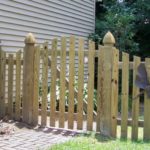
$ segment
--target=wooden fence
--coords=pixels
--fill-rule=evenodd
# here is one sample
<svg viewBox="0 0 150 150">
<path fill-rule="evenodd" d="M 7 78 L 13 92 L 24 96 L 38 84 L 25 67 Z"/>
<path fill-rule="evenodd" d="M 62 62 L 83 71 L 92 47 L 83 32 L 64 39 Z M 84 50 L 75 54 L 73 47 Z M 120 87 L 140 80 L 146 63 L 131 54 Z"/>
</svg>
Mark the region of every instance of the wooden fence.
<svg viewBox="0 0 150 150">
<path fill-rule="evenodd" d="M 140 102 L 143 98 L 138 97 L 134 100 L 132 99 L 139 94 L 140 89 L 135 84 L 135 79 L 137 72 L 137 68 L 141 62 L 140 57 L 134 56 L 133 62 L 129 62 L 129 53 L 121 52 L 114 47 L 115 40 L 112 34 L 108 31 L 103 40 L 103 46 L 99 45 L 99 50 L 95 50 L 95 43 L 89 40 L 89 49 L 84 51 L 84 40 L 81 38 L 77 40 L 74 36 L 70 36 L 69 49 L 67 46 L 67 41 L 65 37 L 61 37 L 61 47 L 58 48 L 57 39 L 52 40 L 52 44 L 51 48 L 48 47 L 48 43 L 44 43 L 42 47 L 38 45 L 35 46 L 35 39 L 31 33 L 26 37 L 25 41 L 24 54 L 20 50 L 14 54 L 9 54 L 4 51 L 0 50 L 0 117 L 9 116 L 10 119 L 14 119 L 20 121 L 22 120 L 26 123 L 33 125 L 49 126 L 54 127 L 82 130 L 95 131 L 108 136 L 117 137 L 117 126 L 121 125 L 121 138 L 127 138 L 128 134 L 128 128 L 130 125 L 132 130 L 131 134 L 132 140 L 137 140 L 138 136 L 139 128 L 142 128 L 144 140 L 150 140 L 150 100 L 145 93 L 144 98 L 144 102 Z M 88 74 L 87 81 L 83 80 L 85 76 L 84 72 L 85 66 L 84 59 L 88 58 Z M 94 75 L 95 67 L 97 67 L 98 72 L 97 89 L 94 89 Z M 150 64 L 150 60 L 148 57 L 144 62 L 147 69 L 148 77 L 150 80 L 150 73 L 149 68 Z M 67 65 L 66 58 L 69 58 L 69 76 L 66 76 Z M 75 57 L 79 58 L 77 65 L 78 70 L 75 70 Z M 98 58 L 98 65 L 94 66 L 95 58 Z M 144 110 L 140 111 L 141 105 L 144 105 Z M 78 40 L 78 48 L 74 47 Z M 60 59 L 60 65 L 56 62 Z M 132 107 L 130 106 L 132 102 Z"/>
</svg>

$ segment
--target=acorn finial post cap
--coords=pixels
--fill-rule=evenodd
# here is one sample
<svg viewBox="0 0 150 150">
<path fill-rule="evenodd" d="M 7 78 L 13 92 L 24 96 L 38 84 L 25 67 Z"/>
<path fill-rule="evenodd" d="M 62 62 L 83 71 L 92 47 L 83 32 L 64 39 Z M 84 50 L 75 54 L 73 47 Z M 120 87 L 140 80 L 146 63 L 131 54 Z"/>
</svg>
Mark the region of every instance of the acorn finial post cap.
<svg viewBox="0 0 150 150">
<path fill-rule="evenodd" d="M 103 40 L 103 44 L 106 45 L 114 45 L 115 43 L 115 39 L 111 32 L 109 30 L 104 37 Z"/>
<path fill-rule="evenodd" d="M 35 44 L 36 41 L 34 35 L 32 33 L 28 33 L 25 39 L 25 44 Z"/>
</svg>

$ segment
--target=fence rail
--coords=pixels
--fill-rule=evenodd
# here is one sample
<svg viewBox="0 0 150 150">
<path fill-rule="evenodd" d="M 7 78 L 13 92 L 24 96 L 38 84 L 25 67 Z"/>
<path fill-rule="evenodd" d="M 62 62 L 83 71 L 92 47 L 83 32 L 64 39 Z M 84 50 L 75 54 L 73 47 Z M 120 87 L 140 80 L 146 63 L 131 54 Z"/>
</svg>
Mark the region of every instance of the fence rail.
<svg viewBox="0 0 150 150">
<path fill-rule="evenodd" d="M 93 131 L 93 130 L 109 136 L 116 137 L 117 133 L 117 126 L 121 125 L 121 138 L 127 138 L 128 134 L 128 127 L 131 126 L 132 130 L 132 139 L 137 141 L 138 137 L 139 126 L 143 128 L 143 136 L 144 140 L 150 139 L 150 122 L 149 113 L 150 101 L 146 94 L 142 97 L 138 97 L 133 100 L 139 93 L 140 89 L 135 85 L 135 81 L 139 64 L 143 63 L 147 67 L 148 80 L 149 78 L 149 59 L 147 58 L 145 62 L 138 57 L 134 56 L 133 61 L 129 61 L 129 53 L 121 52 L 114 47 L 115 40 L 112 34 L 109 31 L 105 36 L 103 41 L 104 45 L 99 45 L 99 50 L 95 50 L 95 43 L 89 40 L 89 50 L 84 50 L 84 39 L 80 38 L 78 41 L 78 49 L 75 48 L 76 38 L 73 36 L 70 37 L 70 43 L 67 49 L 66 38 L 62 36 L 61 43 L 61 47 L 58 48 L 57 39 L 52 40 L 52 46 L 50 49 L 47 42 L 40 46 L 39 45 L 35 46 L 35 40 L 32 34 L 28 35 L 25 40 L 25 44 L 24 52 L 20 51 L 12 54 L 1 50 L 0 53 L 0 117 L 9 116 L 10 119 L 21 120 L 29 124 L 45 126 L 49 125 L 53 127 Z M 95 69 L 97 69 L 97 87 L 95 90 L 94 83 Z M 99 59 L 96 67 L 95 63 L 95 58 Z M 83 61 L 87 58 L 87 64 Z M 66 70 L 70 73 L 66 76 Z M 145 109 L 141 111 L 141 106 Z M 87 80 L 84 80 L 86 76 Z"/>
</svg>

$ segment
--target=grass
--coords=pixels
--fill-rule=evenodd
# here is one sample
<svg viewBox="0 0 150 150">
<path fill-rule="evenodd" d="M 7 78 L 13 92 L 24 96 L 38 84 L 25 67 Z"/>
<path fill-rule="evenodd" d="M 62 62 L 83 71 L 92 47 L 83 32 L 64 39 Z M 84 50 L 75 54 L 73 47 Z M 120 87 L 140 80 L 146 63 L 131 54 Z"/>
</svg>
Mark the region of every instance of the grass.
<svg viewBox="0 0 150 150">
<path fill-rule="evenodd" d="M 150 142 L 143 142 L 141 138 L 142 138 L 142 134 L 143 134 L 141 129 L 139 129 L 139 140 L 135 142 L 133 142 L 130 140 L 130 136 L 131 128 L 129 128 L 128 140 L 120 140 L 118 137 L 115 141 L 115 139 L 107 138 L 98 134 L 92 133 L 88 134 L 84 134 L 77 137 L 65 143 L 55 145 L 48 150 L 150 150 Z M 119 127 L 118 130 L 120 130 Z M 120 136 L 119 133 L 118 136 Z"/>
<path fill-rule="evenodd" d="M 150 143 L 145 143 L 141 141 L 133 142 L 131 142 L 131 140 L 126 141 L 122 141 L 118 139 L 116 140 L 106 138 L 98 136 L 93 136 L 95 137 L 89 136 L 91 137 L 84 136 L 80 136 L 82 137 L 78 137 L 63 144 L 55 145 L 51 148 L 48 150 L 150 150 Z"/>
</svg>

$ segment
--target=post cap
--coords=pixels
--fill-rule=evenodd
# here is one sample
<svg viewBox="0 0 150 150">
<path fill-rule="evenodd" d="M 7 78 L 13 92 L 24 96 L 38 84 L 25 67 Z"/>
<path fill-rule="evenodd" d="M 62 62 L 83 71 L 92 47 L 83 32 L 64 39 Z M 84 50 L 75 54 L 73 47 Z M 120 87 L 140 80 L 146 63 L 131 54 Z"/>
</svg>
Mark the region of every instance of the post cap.
<svg viewBox="0 0 150 150">
<path fill-rule="evenodd" d="M 25 39 L 25 44 L 35 44 L 36 41 L 34 35 L 32 33 L 28 33 Z"/>
<path fill-rule="evenodd" d="M 109 30 L 105 35 L 103 39 L 103 44 L 106 45 L 114 45 L 115 43 L 115 39 L 111 32 Z"/>
</svg>

